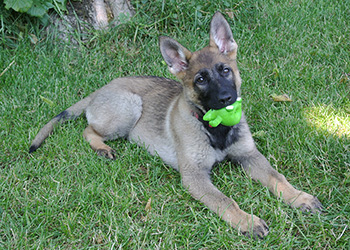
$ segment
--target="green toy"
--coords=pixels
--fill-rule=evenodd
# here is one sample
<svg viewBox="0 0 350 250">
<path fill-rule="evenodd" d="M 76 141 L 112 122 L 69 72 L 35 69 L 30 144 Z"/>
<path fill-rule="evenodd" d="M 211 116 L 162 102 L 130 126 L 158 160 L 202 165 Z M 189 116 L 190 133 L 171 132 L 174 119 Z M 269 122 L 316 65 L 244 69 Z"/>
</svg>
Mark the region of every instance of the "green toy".
<svg viewBox="0 0 350 250">
<path fill-rule="evenodd" d="M 216 110 L 211 109 L 203 116 L 203 120 L 205 121 L 209 121 L 209 125 L 213 127 L 217 127 L 220 123 L 221 124 L 225 126 L 233 126 L 239 123 L 242 115 L 242 111 L 241 106 L 242 101 L 240 97 L 234 102 L 234 103 L 224 108 Z"/>
</svg>

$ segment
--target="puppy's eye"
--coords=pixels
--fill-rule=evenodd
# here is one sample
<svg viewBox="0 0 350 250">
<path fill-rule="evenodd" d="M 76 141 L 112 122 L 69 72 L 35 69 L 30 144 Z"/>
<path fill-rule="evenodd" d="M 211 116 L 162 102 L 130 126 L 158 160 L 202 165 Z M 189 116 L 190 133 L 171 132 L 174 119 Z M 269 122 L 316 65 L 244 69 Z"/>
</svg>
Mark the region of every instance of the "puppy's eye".
<svg viewBox="0 0 350 250">
<path fill-rule="evenodd" d="M 205 81 L 203 77 L 201 76 L 200 76 L 196 78 L 195 81 L 197 84 L 203 84 Z"/>
<path fill-rule="evenodd" d="M 223 68 L 223 71 L 221 71 L 225 74 L 228 74 L 230 71 L 231 70 L 227 67 Z"/>
</svg>

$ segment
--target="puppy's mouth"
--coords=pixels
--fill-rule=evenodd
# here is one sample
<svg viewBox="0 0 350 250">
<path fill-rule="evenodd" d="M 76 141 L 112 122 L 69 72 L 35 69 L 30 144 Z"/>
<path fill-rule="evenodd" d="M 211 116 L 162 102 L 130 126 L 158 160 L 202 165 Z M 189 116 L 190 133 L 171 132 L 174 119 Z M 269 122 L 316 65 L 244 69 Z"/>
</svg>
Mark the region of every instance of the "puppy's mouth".
<svg viewBox="0 0 350 250">
<path fill-rule="evenodd" d="M 241 97 L 237 97 L 233 102 L 229 102 L 229 103 L 224 105 L 224 104 L 221 105 L 217 108 L 212 108 L 208 110 L 218 110 L 226 108 L 230 108 L 229 107 L 234 105 L 236 102 L 241 100 Z"/>
<path fill-rule="evenodd" d="M 225 104 L 221 104 L 211 108 L 208 110 L 217 110 L 225 108 L 234 104 L 238 98 L 232 102 L 227 103 Z"/>
<path fill-rule="evenodd" d="M 240 97 L 235 97 L 237 98 L 232 98 L 232 100 L 220 101 L 219 101 L 212 105 L 205 107 L 206 112 L 208 112 L 210 110 L 218 110 L 234 104 L 238 99 Z"/>
<path fill-rule="evenodd" d="M 234 99 L 234 101 L 229 102 L 225 104 L 223 103 L 218 103 L 215 105 L 206 106 L 204 105 L 198 105 L 193 103 L 194 106 L 199 110 L 202 115 L 206 114 L 208 111 L 213 110 L 219 110 L 233 105 L 236 101 L 241 99 L 242 98 L 238 97 Z"/>
</svg>

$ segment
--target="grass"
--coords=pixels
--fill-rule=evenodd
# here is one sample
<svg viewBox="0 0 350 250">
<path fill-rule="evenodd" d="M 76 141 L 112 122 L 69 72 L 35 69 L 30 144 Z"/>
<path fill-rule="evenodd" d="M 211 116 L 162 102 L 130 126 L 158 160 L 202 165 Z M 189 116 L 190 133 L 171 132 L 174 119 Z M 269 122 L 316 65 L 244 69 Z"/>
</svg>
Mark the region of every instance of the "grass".
<svg viewBox="0 0 350 250">
<path fill-rule="evenodd" d="M 39 21 L 5 11 L 2 3 L 0 9 L 0 117 L 0 248 L 7 249 L 275 249 L 350 249 L 350 171 L 349 127 L 350 105 L 350 43 L 348 38 L 350 23 L 350 6 L 347 1 L 252 1 L 219 1 L 210 3 L 206 1 L 144 1 L 133 1 L 136 11 L 135 17 L 129 22 L 106 32 L 92 32 L 88 38 L 75 47 L 56 40 L 51 33 L 47 34 Z M 245 238 L 189 195 L 182 187 L 179 174 L 140 148 L 122 140 L 108 143 L 119 152 L 116 162 L 100 159 L 89 147 L 81 136 L 87 121 L 81 118 L 58 127 L 38 151 L 30 155 L 27 152 L 31 141 L 42 126 L 55 115 L 114 78 L 126 75 L 152 75 L 172 77 L 161 59 L 157 43 L 158 35 L 167 35 L 175 38 L 191 50 L 200 49 L 208 43 L 208 29 L 211 17 L 217 9 L 234 17 L 230 21 L 239 49 L 239 65 L 243 81 L 244 109 L 259 149 L 268 159 L 293 185 L 317 196 L 326 208 L 321 215 L 308 215 L 288 207 L 259 184 L 249 180 L 239 166 L 224 162 L 213 170 L 212 179 L 219 189 L 236 200 L 244 210 L 263 218 L 270 227 L 270 233 L 264 240 L 256 241 Z M 272 102 L 273 94 L 287 94 L 293 102 Z M 151 198 L 151 209 L 145 205 Z"/>
</svg>

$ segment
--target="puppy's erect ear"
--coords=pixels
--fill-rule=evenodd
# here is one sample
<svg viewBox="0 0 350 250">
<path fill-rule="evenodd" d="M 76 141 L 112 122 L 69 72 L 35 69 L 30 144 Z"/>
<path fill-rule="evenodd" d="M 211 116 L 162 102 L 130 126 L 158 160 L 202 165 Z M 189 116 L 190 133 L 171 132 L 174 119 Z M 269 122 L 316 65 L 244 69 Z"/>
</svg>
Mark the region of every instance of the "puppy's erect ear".
<svg viewBox="0 0 350 250">
<path fill-rule="evenodd" d="M 212 19 L 210 29 L 210 46 L 213 47 L 217 47 L 220 52 L 229 56 L 235 58 L 237 53 L 237 48 L 238 48 L 237 44 L 233 38 L 232 32 L 230 27 L 228 23 L 224 17 L 220 12 L 216 12 Z"/>
<path fill-rule="evenodd" d="M 192 55 L 193 54 L 179 43 L 173 39 L 165 36 L 161 36 L 159 39 L 161 53 L 164 59 L 167 64 L 169 69 L 172 74 L 176 75 L 182 72 L 188 68 L 188 62 Z"/>
</svg>

